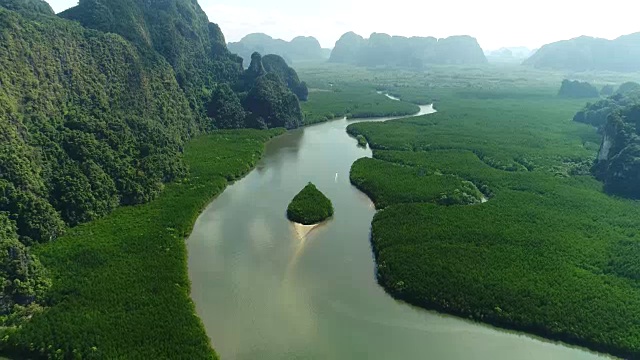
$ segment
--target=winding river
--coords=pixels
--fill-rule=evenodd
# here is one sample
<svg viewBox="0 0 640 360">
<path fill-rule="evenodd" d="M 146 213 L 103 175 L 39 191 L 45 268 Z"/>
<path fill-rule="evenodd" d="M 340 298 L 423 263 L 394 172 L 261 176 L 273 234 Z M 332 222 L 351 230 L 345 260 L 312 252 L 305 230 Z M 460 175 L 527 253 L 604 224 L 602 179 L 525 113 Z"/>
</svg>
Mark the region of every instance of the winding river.
<svg viewBox="0 0 640 360">
<path fill-rule="evenodd" d="M 346 125 L 357 120 L 341 119 L 292 131 L 269 141 L 263 158 L 249 175 L 229 187 L 201 214 L 187 243 L 189 255 L 189 273 L 192 284 L 192 297 L 214 347 L 223 360 L 244 359 L 533 359 L 590 359 L 603 358 L 599 354 L 413 307 L 393 299 L 376 283 L 369 239 L 370 223 L 376 210 L 370 200 L 349 183 L 349 169 L 358 158 L 371 156 L 371 150 L 356 146 L 357 142 L 345 133 Z M 285 211 L 289 202 L 310 180 L 333 201 L 335 218 L 305 234 L 286 220 Z M 420 114 L 433 113 L 432 106 L 422 106 Z M 366 121 L 391 120 L 387 118 Z"/>
</svg>

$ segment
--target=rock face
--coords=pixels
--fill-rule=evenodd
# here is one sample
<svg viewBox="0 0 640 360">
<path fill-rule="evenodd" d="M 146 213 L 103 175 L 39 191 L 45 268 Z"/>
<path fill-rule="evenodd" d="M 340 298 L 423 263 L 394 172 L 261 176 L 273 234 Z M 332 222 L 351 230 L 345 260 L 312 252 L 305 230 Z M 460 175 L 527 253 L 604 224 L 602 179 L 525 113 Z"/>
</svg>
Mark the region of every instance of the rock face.
<svg viewBox="0 0 640 360">
<path fill-rule="evenodd" d="M 596 177 L 604 182 L 605 191 L 611 194 L 640 200 L 640 104 L 635 104 L 614 112 L 609 117 L 604 132 L 603 140 L 593 172 Z"/>
<path fill-rule="evenodd" d="M 323 193 L 318 190 L 314 184 L 310 183 L 295 196 L 289 205 L 287 211 L 287 217 L 291 221 L 305 225 L 310 225 L 319 223 L 333 216 L 334 210 L 331 202 Z"/>
<path fill-rule="evenodd" d="M 327 58 L 317 39 L 313 37 L 308 37 L 300 36 L 293 39 L 289 42 L 279 39 L 275 39 L 263 33 L 254 33 L 246 36 L 238 42 L 229 43 L 228 47 L 230 51 L 237 54 L 245 60 L 245 66 L 247 66 L 252 53 L 257 52 L 264 54 L 273 54 L 278 55 L 284 59 L 287 63 L 292 64 L 301 61 L 321 61 Z"/>
<path fill-rule="evenodd" d="M 295 70 L 287 65 L 283 58 L 277 55 L 270 54 L 262 57 L 262 63 L 266 72 L 276 74 L 298 98 L 300 101 L 306 101 L 308 97 L 308 89 L 305 82 L 301 82 Z"/>
<path fill-rule="evenodd" d="M 544 46 L 523 63 L 538 68 L 577 71 L 600 70 L 631 72 L 640 70 L 640 33 L 636 33 L 609 40 L 584 36 L 568 40 L 548 44 Z"/>
<path fill-rule="evenodd" d="M 392 36 L 381 33 L 372 33 L 368 40 L 352 32 L 343 35 L 336 43 L 330 57 L 330 62 L 339 63 L 346 63 L 364 66 L 395 66 L 419 68 L 426 64 L 484 64 L 488 61 L 476 40 L 469 36 L 454 36 L 443 39 L 438 39 L 431 37 L 410 37 Z"/>
</svg>

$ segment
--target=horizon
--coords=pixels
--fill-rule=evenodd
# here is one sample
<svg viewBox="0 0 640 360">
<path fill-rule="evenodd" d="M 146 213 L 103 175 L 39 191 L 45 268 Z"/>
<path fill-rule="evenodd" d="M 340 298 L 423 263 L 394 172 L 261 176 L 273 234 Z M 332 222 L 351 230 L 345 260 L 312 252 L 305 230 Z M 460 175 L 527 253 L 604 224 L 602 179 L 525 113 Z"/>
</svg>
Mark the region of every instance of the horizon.
<svg viewBox="0 0 640 360">
<path fill-rule="evenodd" d="M 602 38 L 610 40 L 640 31 L 635 24 L 635 8 L 625 0 L 611 0 L 606 8 L 591 6 L 583 1 L 571 0 L 560 3 L 554 0 L 540 0 L 534 6 L 518 4 L 502 0 L 488 0 L 481 4 L 467 0 L 455 0 L 451 2 L 426 6 L 416 0 L 399 0 L 393 8 L 371 7 L 363 0 L 326 0 L 321 4 L 313 3 L 300 7 L 292 0 L 280 0 L 267 4 L 254 0 L 248 0 L 240 5 L 232 0 L 198 0 L 199 4 L 211 22 L 218 24 L 221 28 L 227 43 L 240 41 L 244 36 L 254 33 L 264 33 L 276 39 L 288 41 L 298 36 L 312 36 L 318 40 L 323 48 L 333 48 L 337 40 L 345 33 L 351 31 L 366 38 L 373 32 L 409 37 L 413 36 L 443 38 L 458 35 L 468 35 L 476 38 L 482 49 L 488 51 L 511 47 L 526 47 L 531 50 L 539 48 L 546 44 L 583 36 Z M 76 5 L 78 0 L 49 0 L 49 5 L 58 13 Z M 434 18 L 428 18 L 424 12 L 443 14 Z M 352 15 L 362 12 L 365 7 L 368 16 L 357 17 Z M 406 13 L 407 8 L 417 9 Z M 552 13 L 545 9 L 556 9 Z M 544 29 L 538 26 L 544 22 Z M 336 13 L 335 9 L 345 9 Z M 467 9 L 463 13 L 458 9 Z"/>
</svg>

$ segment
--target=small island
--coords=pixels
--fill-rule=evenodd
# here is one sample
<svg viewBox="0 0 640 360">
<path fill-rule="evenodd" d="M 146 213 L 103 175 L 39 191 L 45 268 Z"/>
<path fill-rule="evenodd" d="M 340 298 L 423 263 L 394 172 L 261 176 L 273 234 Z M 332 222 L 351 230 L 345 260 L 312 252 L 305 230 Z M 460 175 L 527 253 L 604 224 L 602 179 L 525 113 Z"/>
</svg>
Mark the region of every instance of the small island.
<svg viewBox="0 0 640 360">
<path fill-rule="evenodd" d="M 308 183 L 293 199 L 287 209 L 287 216 L 289 220 L 305 225 L 310 225 L 317 224 L 333 216 L 334 210 L 331 202 L 323 193 L 318 190 L 314 184 Z"/>
</svg>

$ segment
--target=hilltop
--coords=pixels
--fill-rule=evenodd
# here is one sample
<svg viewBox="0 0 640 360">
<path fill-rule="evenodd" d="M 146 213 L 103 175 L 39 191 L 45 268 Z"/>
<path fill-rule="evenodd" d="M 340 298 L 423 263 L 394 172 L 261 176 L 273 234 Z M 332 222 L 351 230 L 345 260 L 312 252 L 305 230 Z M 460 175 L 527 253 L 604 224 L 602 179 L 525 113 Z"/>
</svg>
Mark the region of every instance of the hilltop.
<svg viewBox="0 0 640 360">
<path fill-rule="evenodd" d="M 329 61 L 336 63 L 346 63 L 364 66 L 394 66 L 420 68 L 426 64 L 486 64 L 487 60 L 476 39 L 469 36 L 454 36 L 442 39 L 437 39 L 433 37 L 412 37 L 392 36 L 382 33 L 372 33 L 368 39 L 349 31 L 338 40 L 331 54 Z"/>
<path fill-rule="evenodd" d="M 268 35 L 261 33 L 255 33 L 244 36 L 239 42 L 231 42 L 227 44 L 230 51 L 239 55 L 245 59 L 250 59 L 250 55 L 254 52 L 259 52 L 265 54 L 275 54 L 280 56 L 290 64 L 301 61 L 319 61 L 328 59 L 327 49 L 323 49 L 316 38 L 300 36 L 296 37 L 289 42 L 279 39 L 275 39 Z M 249 62 L 244 62 L 247 67 Z"/>
<path fill-rule="evenodd" d="M 629 34 L 613 40 L 583 36 L 576 38 L 552 43 L 545 45 L 523 63 L 538 68 L 548 69 L 578 71 L 610 71 L 631 72 L 640 70 L 640 33 Z"/>
</svg>

